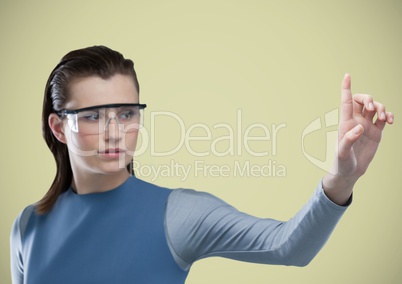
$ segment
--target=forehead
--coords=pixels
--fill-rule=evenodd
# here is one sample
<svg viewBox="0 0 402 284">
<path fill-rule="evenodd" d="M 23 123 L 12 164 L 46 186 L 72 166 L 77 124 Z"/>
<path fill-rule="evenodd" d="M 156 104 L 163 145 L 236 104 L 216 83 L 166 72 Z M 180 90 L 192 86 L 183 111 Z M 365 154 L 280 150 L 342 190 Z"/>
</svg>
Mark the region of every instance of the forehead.
<svg viewBox="0 0 402 284">
<path fill-rule="evenodd" d="M 68 88 L 69 98 L 65 107 L 67 109 L 74 109 L 88 107 L 90 106 L 123 103 L 139 103 L 139 96 L 132 78 L 127 75 L 116 74 L 107 79 L 96 76 L 81 78 L 74 80 L 70 83 Z"/>
</svg>

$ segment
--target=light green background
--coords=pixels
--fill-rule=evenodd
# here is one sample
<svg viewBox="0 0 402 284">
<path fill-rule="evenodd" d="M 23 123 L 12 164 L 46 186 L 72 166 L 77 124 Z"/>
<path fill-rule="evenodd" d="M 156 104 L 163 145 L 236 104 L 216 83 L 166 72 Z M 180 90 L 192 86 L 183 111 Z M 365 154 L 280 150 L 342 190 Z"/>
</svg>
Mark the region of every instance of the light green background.
<svg viewBox="0 0 402 284">
<path fill-rule="evenodd" d="M 218 258 L 208 259 L 195 263 L 186 283 L 401 283 L 402 252 L 401 160 L 402 72 L 402 1 L 392 1 L 159 1 L 4 1 L 0 1 L 0 34 L 1 38 L 0 69 L 1 135 L 0 186 L 1 190 L 0 283 L 10 283 L 9 266 L 9 231 L 14 218 L 27 205 L 41 198 L 51 183 L 55 171 L 53 159 L 41 136 L 41 108 L 44 86 L 50 72 L 64 54 L 70 50 L 97 44 L 107 45 L 135 61 L 141 87 L 141 100 L 149 105 L 147 116 L 152 111 L 171 111 L 179 115 L 188 127 L 195 123 L 205 123 L 209 127 L 222 122 L 236 127 L 236 112 L 241 109 L 244 128 L 253 123 L 286 124 L 277 137 L 277 154 L 271 153 L 272 142 L 250 142 L 254 150 L 270 150 L 269 156 L 260 159 L 243 151 L 242 155 L 219 157 L 215 155 L 200 158 L 190 154 L 184 147 L 174 156 L 153 158 L 149 151 L 136 159 L 143 164 L 156 167 L 171 161 L 191 165 L 200 159 L 208 164 L 231 165 L 236 161 L 260 164 L 270 160 L 286 167 L 286 177 L 220 177 L 191 175 L 183 182 L 179 176 L 158 177 L 154 183 L 171 187 L 187 187 L 211 192 L 244 211 L 263 217 L 288 219 L 306 202 L 324 173 L 302 154 L 301 134 L 309 123 L 338 107 L 340 83 L 345 72 L 352 73 L 353 91 L 371 94 L 395 113 L 396 123 L 384 131 L 382 144 L 369 170 L 356 187 L 354 202 L 319 255 L 305 268 L 270 266 L 244 263 Z M 165 121 L 155 127 L 156 147 L 168 149 L 177 143 L 177 124 Z M 306 151 L 319 158 L 325 156 L 326 131 L 334 127 L 311 133 L 306 140 Z M 206 142 L 194 142 L 193 149 L 207 150 L 210 145 Z M 214 138 L 224 135 L 216 130 Z"/>
</svg>

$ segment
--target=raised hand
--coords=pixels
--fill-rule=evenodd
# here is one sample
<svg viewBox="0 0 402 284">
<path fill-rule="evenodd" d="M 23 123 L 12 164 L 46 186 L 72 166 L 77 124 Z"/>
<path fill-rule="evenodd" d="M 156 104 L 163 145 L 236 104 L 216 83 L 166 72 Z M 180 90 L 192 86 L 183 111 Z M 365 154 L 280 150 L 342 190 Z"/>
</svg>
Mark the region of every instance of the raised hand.
<svg viewBox="0 0 402 284">
<path fill-rule="evenodd" d="M 387 123 L 392 124 L 394 120 L 394 115 L 390 112 L 386 112 L 385 106 L 378 102 L 374 101 L 372 97 L 366 94 L 356 94 L 352 97 L 350 75 L 346 74 L 342 82 L 341 103 L 341 112 L 338 133 L 338 145 L 333 166 L 329 173 L 323 179 L 323 187 L 328 197 L 334 202 L 338 204 L 345 204 L 350 197 L 355 183 L 366 171 L 375 154 L 381 140 L 382 132 Z"/>
</svg>

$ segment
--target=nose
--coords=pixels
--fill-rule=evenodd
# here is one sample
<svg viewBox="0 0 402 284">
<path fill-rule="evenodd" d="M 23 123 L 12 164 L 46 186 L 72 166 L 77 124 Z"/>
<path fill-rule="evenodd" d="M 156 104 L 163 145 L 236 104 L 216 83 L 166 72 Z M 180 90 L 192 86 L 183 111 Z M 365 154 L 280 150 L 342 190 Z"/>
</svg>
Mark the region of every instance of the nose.
<svg viewBox="0 0 402 284">
<path fill-rule="evenodd" d="M 120 138 L 119 121 L 117 117 L 113 114 L 111 114 L 105 124 L 104 129 L 105 137 L 107 140 L 114 139 L 118 139 Z"/>
</svg>

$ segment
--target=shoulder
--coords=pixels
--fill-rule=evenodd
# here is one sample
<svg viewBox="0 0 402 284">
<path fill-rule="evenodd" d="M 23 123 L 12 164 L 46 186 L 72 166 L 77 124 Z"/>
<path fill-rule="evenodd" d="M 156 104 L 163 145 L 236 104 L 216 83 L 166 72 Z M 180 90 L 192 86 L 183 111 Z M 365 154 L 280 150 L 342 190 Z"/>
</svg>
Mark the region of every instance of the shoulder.
<svg viewBox="0 0 402 284">
<path fill-rule="evenodd" d="M 217 197 L 209 193 L 198 191 L 191 189 L 174 189 L 169 196 L 165 216 L 165 228 L 167 241 L 175 260 L 182 269 L 188 270 L 192 262 L 201 255 L 200 250 L 203 246 L 205 238 L 215 228 L 222 227 L 217 223 L 221 220 L 225 220 L 224 216 L 233 216 L 239 212 L 236 209 Z"/>
<path fill-rule="evenodd" d="M 169 194 L 166 210 L 166 222 L 172 227 L 180 226 L 184 223 L 193 222 L 198 222 L 208 217 L 214 212 L 231 211 L 236 209 L 219 198 L 209 193 L 190 189 L 185 189 L 181 188 L 179 189 L 175 189 Z"/>
<path fill-rule="evenodd" d="M 168 204 L 169 207 L 172 208 L 177 205 L 183 208 L 183 206 L 189 209 L 204 208 L 204 209 L 208 208 L 211 209 L 216 207 L 225 206 L 229 206 L 228 204 L 219 198 L 209 193 L 190 189 L 178 188 L 180 189 L 173 189 L 169 197 Z"/>
<path fill-rule="evenodd" d="M 150 190 L 154 192 L 166 192 L 170 193 L 172 190 L 172 189 L 154 184 L 143 180 L 138 178 L 134 176 L 133 176 L 129 178 L 128 184 L 132 187 L 136 188 L 142 191 L 150 191 Z"/>
<path fill-rule="evenodd" d="M 32 214 L 34 214 L 35 206 L 36 205 L 32 204 L 23 209 L 19 215 L 18 215 L 13 224 L 12 231 L 12 238 L 17 238 L 21 240 L 22 240 L 25 234 L 25 231 Z"/>
</svg>

